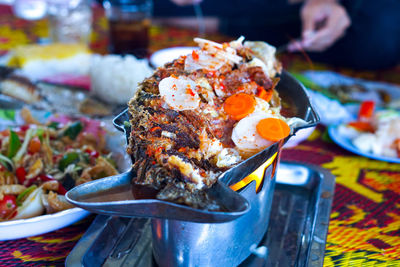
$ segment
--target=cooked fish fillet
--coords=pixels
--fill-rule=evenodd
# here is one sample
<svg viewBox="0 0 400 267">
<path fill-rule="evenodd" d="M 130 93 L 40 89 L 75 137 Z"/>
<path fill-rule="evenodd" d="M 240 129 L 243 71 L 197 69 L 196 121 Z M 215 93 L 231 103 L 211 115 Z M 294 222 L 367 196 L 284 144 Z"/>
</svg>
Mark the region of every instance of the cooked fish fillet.
<svg viewBox="0 0 400 267">
<path fill-rule="evenodd" d="M 279 79 L 269 75 L 280 73 L 280 65 L 274 57 L 274 49 L 264 43 L 242 43 L 242 39 L 226 44 L 219 44 L 203 39 L 195 39 L 202 50 L 180 58 L 157 69 L 152 76 L 142 82 L 137 93 L 129 103 L 131 131 L 128 151 L 134 159 L 133 167 L 137 174 L 133 181 L 134 184 L 149 186 L 157 192 L 156 198 L 171 201 L 209 210 L 218 209 L 218 205 L 206 197 L 204 189 L 212 186 L 220 174 L 238 163 L 248 156 L 260 151 L 273 143 L 263 139 L 255 132 L 247 143 L 242 132 L 248 133 L 247 125 L 241 130 L 238 121 L 224 112 L 224 101 L 230 96 L 243 92 L 254 97 L 256 105 L 253 113 L 258 116 L 283 118 L 279 114 L 280 105 L 279 98 L 274 88 Z M 260 89 L 273 96 L 269 102 L 256 96 Z M 256 56 L 267 48 L 268 52 L 262 57 Z M 233 133 L 238 133 L 236 139 L 233 138 Z"/>
</svg>

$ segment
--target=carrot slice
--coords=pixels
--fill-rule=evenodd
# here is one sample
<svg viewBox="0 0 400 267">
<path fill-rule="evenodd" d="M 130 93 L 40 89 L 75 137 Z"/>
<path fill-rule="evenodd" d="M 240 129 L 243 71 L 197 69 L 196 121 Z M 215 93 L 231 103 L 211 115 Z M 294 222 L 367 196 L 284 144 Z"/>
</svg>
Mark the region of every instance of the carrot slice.
<svg viewBox="0 0 400 267">
<path fill-rule="evenodd" d="M 260 135 L 262 137 L 267 140 L 275 142 L 280 140 L 286 137 L 290 134 L 290 128 L 286 122 L 280 119 L 276 118 L 267 118 L 259 121 L 259 122 L 256 126 L 257 131 Z"/>
<path fill-rule="evenodd" d="M 272 99 L 273 91 L 273 90 L 266 91 L 264 88 L 260 86 L 260 87 L 257 88 L 257 95 L 256 93 L 257 97 L 258 97 L 268 102 Z"/>
<path fill-rule="evenodd" d="M 350 126 L 356 129 L 357 130 L 365 132 L 371 132 L 371 133 L 375 132 L 375 130 L 373 126 L 368 122 L 360 121 L 356 121 L 348 123 L 348 126 Z"/>
<path fill-rule="evenodd" d="M 248 94 L 244 93 L 238 93 L 227 98 L 224 103 L 224 110 L 227 114 L 231 115 L 233 119 L 238 120 L 239 120 L 245 117 L 254 111 L 256 103 L 254 97 Z"/>
</svg>

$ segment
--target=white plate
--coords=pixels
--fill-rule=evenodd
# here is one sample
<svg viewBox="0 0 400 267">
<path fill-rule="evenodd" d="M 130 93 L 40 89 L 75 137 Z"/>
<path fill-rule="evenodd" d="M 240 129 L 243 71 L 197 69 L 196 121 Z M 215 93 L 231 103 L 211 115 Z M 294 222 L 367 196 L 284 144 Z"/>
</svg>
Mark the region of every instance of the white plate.
<svg viewBox="0 0 400 267">
<path fill-rule="evenodd" d="M 168 48 L 164 49 L 154 52 L 150 58 L 150 62 L 152 66 L 157 67 L 163 66 L 164 64 L 172 61 L 180 56 L 189 54 L 194 50 L 200 49 L 197 47 L 171 47 L 173 48 Z"/>
<path fill-rule="evenodd" d="M 328 132 L 332 140 L 337 144 L 343 148 L 349 151 L 359 155 L 377 160 L 391 162 L 396 163 L 400 163 L 400 158 L 395 158 L 376 155 L 371 153 L 367 153 L 359 150 L 358 148 L 353 145 L 351 139 L 340 134 L 340 132 L 337 128 L 341 125 L 336 125 L 328 127 Z"/>
<path fill-rule="evenodd" d="M 12 240 L 13 239 L 23 238 L 46 233 L 65 227 L 78 221 L 86 217 L 90 214 L 89 212 L 80 208 L 73 208 L 53 214 L 39 216 L 27 219 L 23 219 L 11 221 L 1 222 L 0 225 L 0 241 Z"/>
</svg>

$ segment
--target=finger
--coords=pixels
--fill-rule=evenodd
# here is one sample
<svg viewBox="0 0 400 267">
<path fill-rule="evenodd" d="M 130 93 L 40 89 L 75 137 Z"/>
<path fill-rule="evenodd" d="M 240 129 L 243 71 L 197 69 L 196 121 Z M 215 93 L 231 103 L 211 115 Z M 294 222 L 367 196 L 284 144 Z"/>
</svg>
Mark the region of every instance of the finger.
<svg viewBox="0 0 400 267">
<path fill-rule="evenodd" d="M 340 16 L 330 16 L 327 20 L 325 27 L 316 32 L 312 37 L 304 40 L 303 45 L 304 49 L 308 51 L 322 51 L 334 44 L 335 41 L 341 37 L 344 33 L 349 24 Z"/>
<path fill-rule="evenodd" d="M 322 52 L 324 51 L 332 45 L 332 42 L 325 40 L 321 40 L 313 43 L 307 47 L 304 48 L 304 50 L 311 52 Z"/>
<path fill-rule="evenodd" d="M 302 23 L 302 37 L 304 38 L 312 32 L 314 28 L 314 23 L 315 21 L 314 16 L 314 12 L 311 11 L 313 10 L 310 10 L 306 8 L 307 9 L 303 9 L 301 13 Z"/>
<path fill-rule="evenodd" d="M 330 16 L 329 16 L 327 21 L 326 26 L 327 29 L 331 29 L 331 36 L 333 40 L 337 40 L 339 38 L 344 35 L 345 31 L 350 24 L 350 20 L 345 10 L 341 8 L 337 8 L 334 13 Z"/>
<path fill-rule="evenodd" d="M 303 50 L 302 43 L 301 41 L 293 41 L 289 43 L 287 49 L 290 52 L 295 52 Z"/>
<path fill-rule="evenodd" d="M 332 38 L 331 31 L 331 29 L 324 29 L 315 33 L 313 37 L 308 39 L 303 42 L 302 46 L 305 50 L 310 51 L 322 51 L 331 45 L 332 45 L 335 40 L 333 36 Z"/>
</svg>

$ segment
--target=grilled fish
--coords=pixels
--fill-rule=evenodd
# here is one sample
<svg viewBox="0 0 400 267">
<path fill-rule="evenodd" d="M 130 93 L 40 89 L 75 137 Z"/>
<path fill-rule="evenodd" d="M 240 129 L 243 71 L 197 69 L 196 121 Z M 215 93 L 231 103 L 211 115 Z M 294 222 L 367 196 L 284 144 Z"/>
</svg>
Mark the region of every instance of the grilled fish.
<svg viewBox="0 0 400 267">
<path fill-rule="evenodd" d="M 243 42 L 243 37 L 229 43 L 220 44 L 207 40 L 195 38 L 200 48 L 157 69 L 152 76 L 142 81 L 135 96 L 130 100 L 129 105 L 131 130 L 128 151 L 134 160 L 133 168 L 137 174 L 132 184 L 150 188 L 156 198 L 203 209 L 216 210 L 221 208 L 212 200 L 207 198 L 204 190 L 212 186 L 217 180 L 219 175 L 243 160 L 271 145 L 275 141 L 262 138 L 256 129 L 258 121 L 267 118 L 279 118 L 290 125 L 291 121 L 280 115 L 280 99 L 274 88 L 279 80 L 276 76 L 281 70 L 281 66 L 274 56 L 275 48 L 263 42 Z M 251 98 L 253 105 L 248 113 L 242 119 L 227 112 L 226 102 L 229 97 L 235 96 L 240 100 L 243 95 Z"/>
</svg>

